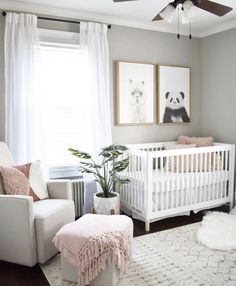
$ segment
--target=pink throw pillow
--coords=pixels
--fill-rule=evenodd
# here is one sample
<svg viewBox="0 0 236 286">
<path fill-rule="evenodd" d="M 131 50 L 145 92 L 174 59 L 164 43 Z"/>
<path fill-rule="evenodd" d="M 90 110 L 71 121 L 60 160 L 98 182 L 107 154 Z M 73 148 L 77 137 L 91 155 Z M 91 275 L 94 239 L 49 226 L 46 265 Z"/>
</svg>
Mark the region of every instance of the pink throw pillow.
<svg viewBox="0 0 236 286">
<path fill-rule="evenodd" d="M 30 185 L 29 177 L 30 170 L 32 163 L 27 163 L 27 164 L 15 166 L 12 167 L 16 168 L 19 171 L 25 175 L 29 182 Z M 37 195 L 33 190 L 31 186 L 30 186 L 30 190 L 29 195 L 33 197 L 33 201 L 37 201 L 41 199 L 37 196 Z"/>
<path fill-rule="evenodd" d="M 5 190 L 7 195 L 29 195 L 30 191 L 30 185 L 29 181 L 25 175 L 14 167 L 6 167 L 0 166 L 0 170 L 2 177 Z"/>
</svg>

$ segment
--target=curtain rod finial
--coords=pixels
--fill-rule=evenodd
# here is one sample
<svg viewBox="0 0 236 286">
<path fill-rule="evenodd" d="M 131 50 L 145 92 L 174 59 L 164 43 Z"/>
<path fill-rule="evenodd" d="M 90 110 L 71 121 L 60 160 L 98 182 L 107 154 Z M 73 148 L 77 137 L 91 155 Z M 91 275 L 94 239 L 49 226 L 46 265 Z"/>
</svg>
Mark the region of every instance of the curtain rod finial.
<svg viewBox="0 0 236 286">
<path fill-rule="evenodd" d="M 2 16 L 5 17 L 6 16 L 6 12 L 4 11 L 2 11 Z"/>
</svg>

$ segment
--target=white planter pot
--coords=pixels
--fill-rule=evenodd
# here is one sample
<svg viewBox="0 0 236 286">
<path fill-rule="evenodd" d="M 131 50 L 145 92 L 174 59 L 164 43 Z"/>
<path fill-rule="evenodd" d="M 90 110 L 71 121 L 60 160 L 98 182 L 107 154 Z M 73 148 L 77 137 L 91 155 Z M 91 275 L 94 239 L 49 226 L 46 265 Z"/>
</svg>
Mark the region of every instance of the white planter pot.
<svg viewBox="0 0 236 286">
<path fill-rule="evenodd" d="M 116 195 L 114 197 L 106 198 L 100 197 L 96 195 L 101 193 L 100 192 L 94 194 L 94 206 L 96 214 L 100 214 L 109 215 L 111 214 L 112 210 L 114 210 L 114 214 L 120 214 L 120 197 L 118 193 L 115 192 L 111 193 Z"/>
</svg>

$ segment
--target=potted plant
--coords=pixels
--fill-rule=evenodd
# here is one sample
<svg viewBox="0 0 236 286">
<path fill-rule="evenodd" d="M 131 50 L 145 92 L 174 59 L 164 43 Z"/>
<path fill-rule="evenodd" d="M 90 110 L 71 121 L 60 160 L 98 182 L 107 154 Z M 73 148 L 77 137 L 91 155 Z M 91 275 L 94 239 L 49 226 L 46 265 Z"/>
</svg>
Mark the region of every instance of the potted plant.
<svg viewBox="0 0 236 286">
<path fill-rule="evenodd" d="M 82 151 L 77 150 L 72 148 L 68 149 L 72 155 L 77 157 L 80 161 L 80 167 L 82 172 L 85 173 L 93 174 L 96 182 L 100 185 L 101 191 L 97 192 L 94 196 L 94 204 L 95 212 L 102 214 L 109 214 L 113 213 L 118 214 L 120 213 L 120 202 L 119 193 L 116 192 L 117 185 L 120 186 L 129 182 L 129 179 L 123 179 L 119 177 L 119 173 L 123 171 L 128 167 L 129 163 L 129 158 L 121 159 L 120 161 L 118 157 L 124 153 L 128 149 L 126 146 L 113 144 L 107 147 L 103 148 L 99 155 L 101 164 L 96 163 L 90 154 Z"/>
</svg>

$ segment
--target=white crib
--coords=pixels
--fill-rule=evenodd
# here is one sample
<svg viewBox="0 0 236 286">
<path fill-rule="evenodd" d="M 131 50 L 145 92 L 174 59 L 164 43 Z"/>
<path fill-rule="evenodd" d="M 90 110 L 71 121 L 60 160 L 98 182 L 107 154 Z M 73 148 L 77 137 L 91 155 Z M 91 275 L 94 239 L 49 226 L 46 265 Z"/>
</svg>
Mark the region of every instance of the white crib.
<svg viewBox="0 0 236 286">
<path fill-rule="evenodd" d="M 214 146 L 208 147 L 192 148 L 168 150 L 164 150 L 166 145 L 171 142 L 151 143 L 131 145 L 125 145 L 130 149 L 123 155 L 123 159 L 129 155 L 130 161 L 129 167 L 121 174 L 122 178 L 128 178 L 131 182 L 117 189 L 120 194 L 121 202 L 123 211 L 145 222 L 145 230 L 150 231 L 150 223 L 165 218 L 178 215 L 189 214 L 191 210 L 196 212 L 203 209 L 207 209 L 221 205 L 226 203 L 230 203 L 230 208 L 233 208 L 234 194 L 234 171 L 235 145 L 229 144 L 215 143 Z"/>
</svg>

